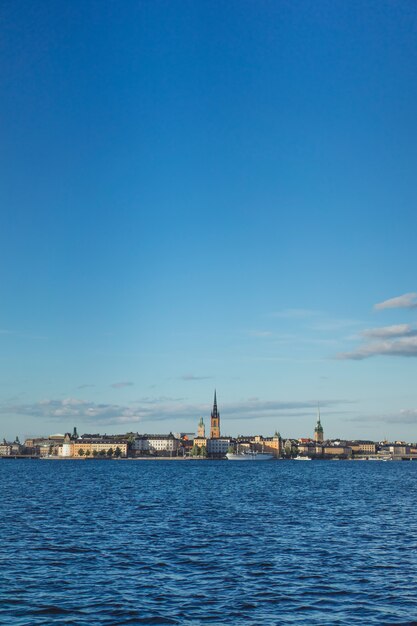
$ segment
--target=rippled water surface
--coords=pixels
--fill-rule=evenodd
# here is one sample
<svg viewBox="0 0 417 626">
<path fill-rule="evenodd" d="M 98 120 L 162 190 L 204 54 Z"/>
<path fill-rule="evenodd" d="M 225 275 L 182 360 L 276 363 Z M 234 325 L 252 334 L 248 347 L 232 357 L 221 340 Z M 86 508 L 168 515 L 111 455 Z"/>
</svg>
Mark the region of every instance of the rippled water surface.
<svg viewBox="0 0 417 626">
<path fill-rule="evenodd" d="M 417 463 L 295 462 L 245 463 L 184 461 L 56 461 L 0 460 L 0 623 L 5 624 L 308 624 L 417 624 L 417 514 L 416 509 Z"/>
</svg>

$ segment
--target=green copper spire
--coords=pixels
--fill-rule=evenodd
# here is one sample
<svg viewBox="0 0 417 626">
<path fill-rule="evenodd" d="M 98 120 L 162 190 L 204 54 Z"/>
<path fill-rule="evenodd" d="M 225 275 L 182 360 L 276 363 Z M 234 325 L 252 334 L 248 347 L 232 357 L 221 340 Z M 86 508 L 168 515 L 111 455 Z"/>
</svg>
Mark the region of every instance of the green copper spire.
<svg viewBox="0 0 417 626">
<path fill-rule="evenodd" d="M 323 440 L 323 428 L 321 422 L 320 410 L 320 406 L 318 402 L 317 418 L 317 422 L 314 431 L 315 435 L 314 438 L 316 442 L 322 442 Z"/>
</svg>

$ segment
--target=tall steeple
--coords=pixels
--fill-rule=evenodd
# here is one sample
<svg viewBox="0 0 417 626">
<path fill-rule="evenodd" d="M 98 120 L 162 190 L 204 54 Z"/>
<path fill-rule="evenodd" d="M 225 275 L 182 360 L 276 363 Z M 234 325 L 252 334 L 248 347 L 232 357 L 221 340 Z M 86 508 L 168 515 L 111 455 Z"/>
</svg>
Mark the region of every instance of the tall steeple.
<svg viewBox="0 0 417 626">
<path fill-rule="evenodd" d="M 201 417 L 198 426 L 197 433 L 198 437 L 203 438 L 205 438 L 205 426 L 204 422 L 203 417 Z"/>
<path fill-rule="evenodd" d="M 210 438 L 215 439 L 220 437 L 220 415 L 217 408 L 217 404 L 216 389 L 214 395 L 214 399 L 213 408 L 211 414 L 211 419 Z"/>
<path fill-rule="evenodd" d="M 324 438 L 324 434 L 322 424 L 321 426 L 320 407 L 318 402 L 317 421 L 316 426 L 314 432 L 314 438 L 315 442 L 319 443 L 323 442 Z"/>
</svg>

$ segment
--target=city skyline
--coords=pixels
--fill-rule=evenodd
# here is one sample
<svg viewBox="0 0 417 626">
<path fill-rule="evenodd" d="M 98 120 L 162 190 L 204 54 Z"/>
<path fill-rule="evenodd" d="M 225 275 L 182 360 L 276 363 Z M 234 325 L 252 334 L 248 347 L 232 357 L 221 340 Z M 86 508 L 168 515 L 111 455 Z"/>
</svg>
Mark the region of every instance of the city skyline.
<svg viewBox="0 0 417 626">
<path fill-rule="evenodd" d="M 312 436 L 318 400 L 328 437 L 416 440 L 417 274 L 414 234 L 417 226 L 415 175 L 417 126 L 415 107 L 417 96 L 415 34 L 417 15 L 413 2 L 348 5 L 339 2 L 183 3 L 175 2 L 106 4 L 96 3 L 3 3 L 0 10 L 5 35 L 2 40 L 0 123 L 2 138 L 0 201 L 2 208 L 2 308 L 0 318 L 0 422 L 2 436 L 46 434 L 76 423 L 83 432 L 195 430 L 199 417 L 210 418 L 212 390 L 217 387 L 223 430 L 229 434 L 280 431 L 291 436 Z"/>
</svg>

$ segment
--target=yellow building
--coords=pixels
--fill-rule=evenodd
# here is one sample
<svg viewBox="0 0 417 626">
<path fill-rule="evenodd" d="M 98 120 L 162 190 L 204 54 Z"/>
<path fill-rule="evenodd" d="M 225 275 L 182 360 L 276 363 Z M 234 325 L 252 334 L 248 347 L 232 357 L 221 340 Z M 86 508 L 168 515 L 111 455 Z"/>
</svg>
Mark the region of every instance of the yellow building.
<svg viewBox="0 0 417 626">
<path fill-rule="evenodd" d="M 127 456 L 127 449 L 128 445 L 126 442 L 108 441 L 95 441 L 85 442 L 81 441 L 72 442 L 72 453 L 70 456 L 74 457 L 83 456 L 90 456 L 103 455 L 103 451 L 106 455 L 110 448 L 114 456 L 117 447 L 121 452 L 120 456 L 125 457 Z"/>
<path fill-rule="evenodd" d="M 281 455 L 282 449 L 282 441 L 279 433 L 277 431 L 273 437 L 264 437 L 260 435 L 253 437 L 250 441 L 252 450 L 259 452 L 263 452 L 267 453 L 272 454 L 277 457 Z"/>
<path fill-rule="evenodd" d="M 199 447 L 200 448 L 204 446 L 205 447 L 207 447 L 207 439 L 208 438 L 199 436 L 195 438 L 194 437 L 193 444 Z"/>
<path fill-rule="evenodd" d="M 324 456 L 343 457 L 348 458 L 352 456 L 352 449 L 349 447 L 341 445 L 336 445 L 332 446 L 324 446 L 323 449 Z"/>
</svg>

